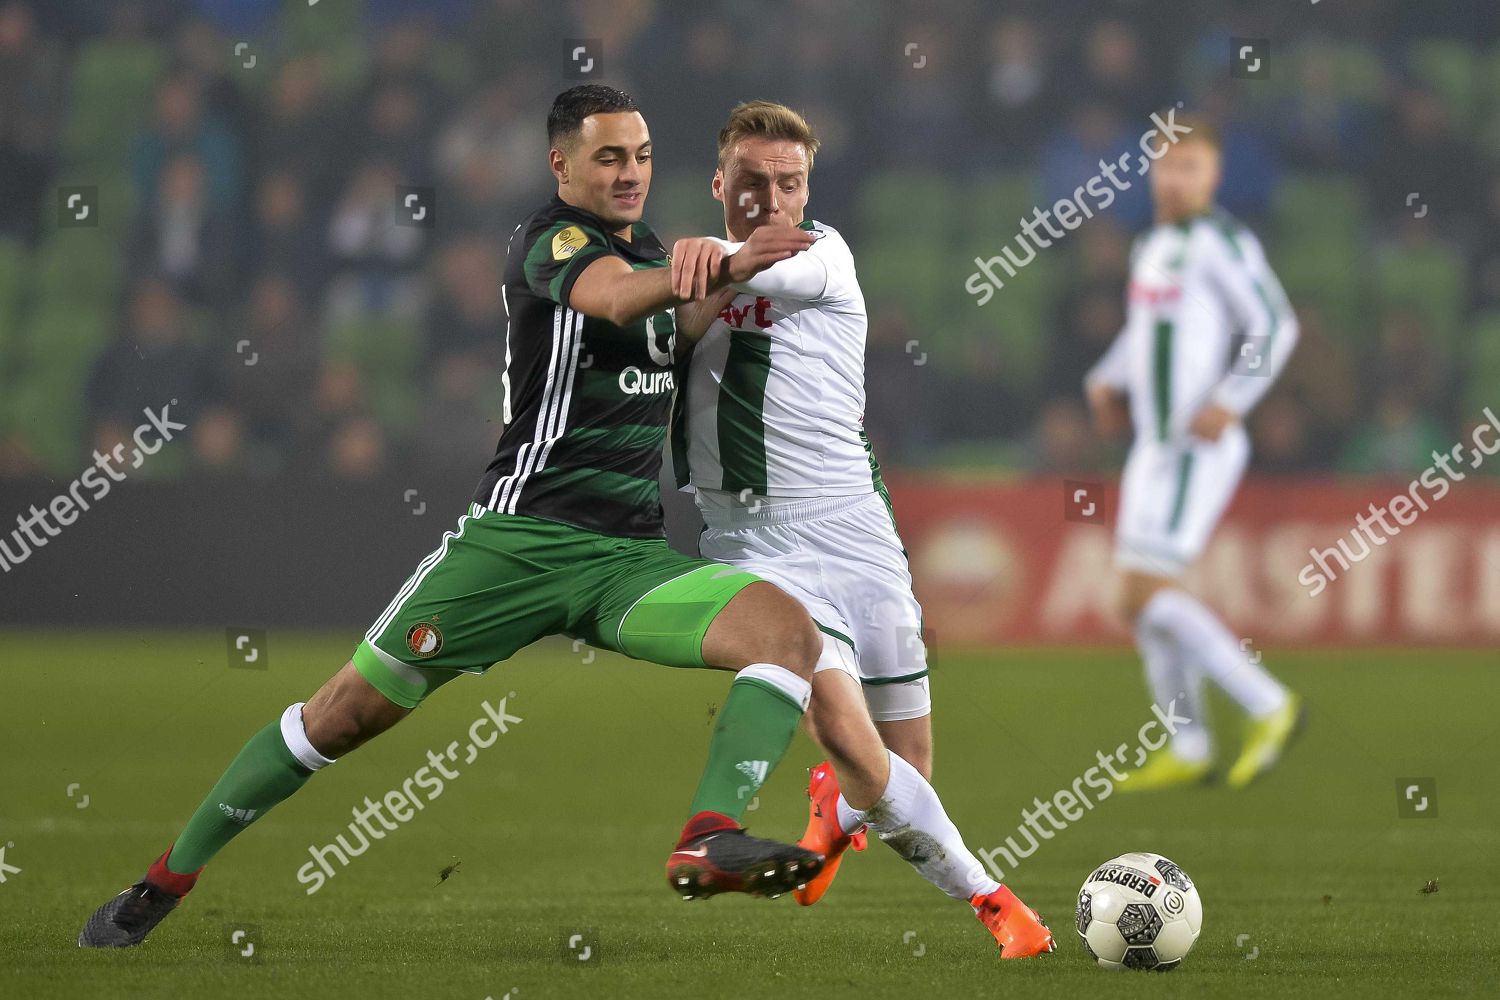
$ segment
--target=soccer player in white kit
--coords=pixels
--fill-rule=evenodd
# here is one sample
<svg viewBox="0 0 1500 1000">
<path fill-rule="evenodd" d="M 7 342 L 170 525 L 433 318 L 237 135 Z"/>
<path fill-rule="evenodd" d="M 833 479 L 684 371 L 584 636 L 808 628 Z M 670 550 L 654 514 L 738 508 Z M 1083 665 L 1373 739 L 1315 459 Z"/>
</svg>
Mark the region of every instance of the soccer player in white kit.
<svg viewBox="0 0 1500 1000">
<path fill-rule="evenodd" d="M 1201 554 L 1243 476 L 1251 447 L 1242 420 L 1273 385 L 1299 338 L 1297 321 L 1256 237 L 1213 203 L 1221 178 L 1221 149 L 1217 134 L 1206 122 L 1178 119 L 1192 129 L 1152 165 L 1150 179 L 1156 225 L 1138 238 L 1132 250 L 1126 326 L 1085 380 L 1096 425 L 1108 436 L 1132 424 L 1136 438 L 1124 468 L 1116 530 L 1116 563 L 1122 575 L 1122 613 L 1133 632 L 1155 703 L 1191 720 L 1119 788 L 1134 792 L 1207 780 L 1212 774 L 1212 746 L 1202 689 L 1203 677 L 1211 678 L 1250 717 L 1245 743 L 1225 777 L 1230 786 L 1243 787 L 1274 764 L 1301 720 L 1300 699 L 1265 670 L 1211 610 L 1181 586 L 1180 576 Z"/>
<path fill-rule="evenodd" d="M 1053 938 L 1036 914 L 989 874 L 966 846 L 931 785 L 931 709 L 921 615 L 886 491 L 863 428 L 866 313 L 850 249 L 835 229 L 804 218 L 808 180 L 818 142 L 802 116 L 780 104 L 753 102 L 736 107 L 719 137 L 719 166 L 713 180 L 713 196 L 724 204 L 728 255 L 760 225 L 800 226 L 819 237 L 809 250 L 726 292 L 701 310 L 678 308 L 679 343 L 695 342 L 673 432 L 674 460 L 707 525 L 699 543 L 703 556 L 757 572 L 803 603 L 824 635 L 824 652 L 814 675 L 809 725 L 832 759 L 812 769 L 810 824 L 800 843 L 827 856 L 823 872 L 795 896 L 808 906 L 825 893 L 843 852 L 867 826 L 946 894 L 969 903 L 1009 959 L 1053 951 Z"/>
</svg>

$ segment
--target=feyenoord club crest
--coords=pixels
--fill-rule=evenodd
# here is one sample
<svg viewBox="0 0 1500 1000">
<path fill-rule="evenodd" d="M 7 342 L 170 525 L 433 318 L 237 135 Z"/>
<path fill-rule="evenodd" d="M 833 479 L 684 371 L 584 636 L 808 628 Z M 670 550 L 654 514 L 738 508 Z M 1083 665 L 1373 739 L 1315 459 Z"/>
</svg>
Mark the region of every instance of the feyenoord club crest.
<svg viewBox="0 0 1500 1000">
<path fill-rule="evenodd" d="M 443 636 L 437 625 L 429 622 L 419 622 L 411 627 L 407 635 L 407 645 L 412 654 L 419 658 L 427 658 L 435 655 L 441 650 L 443 643 Z"/>
</svg>

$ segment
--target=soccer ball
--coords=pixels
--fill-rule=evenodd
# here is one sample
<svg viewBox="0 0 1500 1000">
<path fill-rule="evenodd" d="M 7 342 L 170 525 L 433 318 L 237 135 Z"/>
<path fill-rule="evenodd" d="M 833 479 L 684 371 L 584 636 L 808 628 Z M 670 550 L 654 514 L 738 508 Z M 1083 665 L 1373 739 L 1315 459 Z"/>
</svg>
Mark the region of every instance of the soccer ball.
<svg viewBox="0 0 1500 1000">
<path fill-rule="evenodd" d="M 1157 854 L 1138 852 L 1125 854 L 1104 863 L 1091 873 L 1080 890 L 1076 913 L 1076 927 L 1085 951 L 1103 968 L 1168 971 L 1179 966 L 1200 934 L 1202 922 L 1202 903 L 1192 880 L 1175 863 Z"/>
</svg>

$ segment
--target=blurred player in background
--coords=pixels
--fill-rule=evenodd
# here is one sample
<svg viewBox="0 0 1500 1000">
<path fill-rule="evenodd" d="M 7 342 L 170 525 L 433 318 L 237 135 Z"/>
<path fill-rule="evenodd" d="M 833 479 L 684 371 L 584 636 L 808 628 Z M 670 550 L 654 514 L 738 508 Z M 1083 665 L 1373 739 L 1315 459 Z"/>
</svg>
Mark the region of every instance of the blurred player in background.
<svg viewBox="0 0 1500 1000">
<path fill-rule="evenodd" d="M 1249 717 L 1245 741 L 1226 777 L 1231 787 L 1243 787 L 1274 764 L 1301 720 L 1300 698 L 1282 686 L 1207 607 L 1183 588 L 1180 577 L 1202 552 L 1243 476 L 1251 450 L 1243 419 L 1272 386 L 1296 346 L 1299 325 L 1256 237 L 1214 204 L 1222 169 L 1220 139 L 1208 122 L 1179 118 L 1191 130 L 1154 163 L 1150 175 L 1155 224 L 1133 246 L 1126 326 L 1085 380 L 1088 399 L 1099 431 L 1110 437 L 1132 423 L 1136 439 L 1124 468 L 1117 522 L 1116 561 L 1122 575 L 1122 613 L 1132 628 L 1155 702 L 1191 719 L 1120 788 L 1137 791 L 1204 781 L 1213 773 L 1213 751 L 1202 688 L 1203 677 L 1211 678 Z"/>
<path fill-rule="evenodd" d="M 808 251 L 778 263 L 722 293 L 710 325 L 682 323 L 682 344 L 696 340 L 674 423 L 673 448 L 679 483 L 692 490 L 707 527 L 700 542 L 702 556 L 735 565 L 773 582 L 804 604 L 821 630 L 823 650 L 814 675 L 810 727 L 839 769 L 826 762 L 813 769 L 809 790 L 812 816 L 801 845 L 827 858 L 824 870 L 795 895 L 806 906 L 823 896 L 845 850 L 869 827 L 941 891 L 967 902 L 1000 944 L 1003 958 L 1027 957 L 1053 950 L 1052 936 L 1033 911 L 987 873 L 949 818 L 929 780 L 932 756 L 931 708 L 921 614 L 886 490 L 863 427 L 867 319 L 850 249 L 836 230 L 804 217 L 817 138 L 801 115 L 779 103 L 753 102 L 736 107 L 721 132 L 712 193 L 723 204 L 729 254 L 768 229 L 803 230 L 817 238 Z"/>
</svg>

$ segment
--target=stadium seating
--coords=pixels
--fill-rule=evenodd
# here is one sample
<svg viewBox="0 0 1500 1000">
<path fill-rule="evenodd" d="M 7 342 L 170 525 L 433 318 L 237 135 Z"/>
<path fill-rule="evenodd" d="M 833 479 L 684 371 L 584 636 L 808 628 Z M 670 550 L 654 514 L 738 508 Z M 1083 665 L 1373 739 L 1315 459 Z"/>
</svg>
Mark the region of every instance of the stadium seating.
<svg viewBox="0 0 1500 1000">
<path fill-rule="evenodd" d="M 55 476 L 70 478 L 78 474 L 88 444 L 84 400 L 90 365 L 59 363 L 43 367 L 31 366 L 15 392 L 10 409 L 10 426 L 37 456 L 44 470 Z M 59 400 L 77 400 L 78 405 L 60 406 Z"/>
<path fill-rule="evenodd" d="M 969 366 L 964 346 L 975 337 L 992 338 L 1006 359 L 1007 380 L 1016 379 L 1019 386 L 1040 371 L 1039 360 L 1046 333 L 1045 310 L 1052 287 L 1050 278 L 1062 261 L 1042 253 L 1013 278 L 998 270 L 1005 286 L 981 307 L 964 286 L 975 269 L 974 261 L 999 255 L 1007 244 L 1019 252 L 1015 242 L 1022 221 L 1034 211 L 1038 197 L 1034 178 L 1028 172 L 982 176 L 961 187 L 966 193 L 961 206 L 956 200 L 953 180 L 929 175 L 889 171 L 872 177 L 860 192 L 857 211 L 865 238 L 858 254 L 861 281 L 872 313 L 894 308 L 906 317 L 917 343 L 912 349 L 914 356 L 927 355 L 938 369 L 965 375 Z"/>
<path fill-rule="evenodd" d="M 1450 353 L 1454 349 L 1466 307 L 1466 274 L 1462 257 L 1451 245 L 1436 243 L 1419 247 L 1395 247 L 1377 257 L 1376 288 L 1379 302 L 1386 308 L 1404 308 L 1414 310 L 1420 317 L 1439 348 Z"/>
<path fill-rule="evenodd" d="M 0 239 L 0 371 L 4 371 L 18 337 L 30 274 L 31 259 L 27 248 L 18 241 Z"/>
<path fill-rule="evenodd" d="M 1377 105 L 1386 96 L 1387 74 L 1381 55 L 1369 47 L 1355 42 L 1337 45 L 1334 51 L 1334 76 L 1340 94 L 1347 99 L 1358 104 L 1369 106 Z"/>
<path fill-rule="evenodd" d="M 29 377 L 45 377 L 42 373 L 79 370 L 87 372 L 108 341 L 111 306 L 61 303 L 54 302 L 42 305 L 34 311 L 25 328 L 19 354 L 22 369 Z"/>
<path fill-rule="evenodd" d="M 696 235 L 723 235 L 722 207 L 710 197 L 708 179 L 702 174 L 679 174 L 659 175 L 653 178 L 650 193 L 649 217 L 651 224 L 669 250 L 674 239 Z"/>
<path fill-rule="evenodd" d="M 1368 226 L 1367 199 L 1362 189 L 1347 177 L 1292 174 L 1277 188 L 1272 201 L 1272 227 L 1266 238 L 1267 251 L 1279 277 L 1293 301 L 1314 304 L 1324 313 L 1334 333 L 1350 337 L 1369 320 L 1359 313 L 1365 301 L 1366 263 L 1362 248 Z"/>
<path fill-rule="evenodd" d="M 1044 249 L 982 307 L 965 287 L 978 259 L 993 257 L 1015 243 L 1022 222 L 1038 204 L 1042 179 L 1034 169 L 957 175 L 942 168 L 880 170 L 878 163 L 852 194 L 853 213 L 836 222 L 853 243 L 873 322 L 903 317 L 914 350 L 946 377 L 969 379 L 975 353 L 999 352 L 1002 371 L 996 391 L 1037 402 L 1063 387 L 1044 386 L 1046 354 L 1076 247 Z M 58 229 L 55 195 L 40 203 L 45 238 L 34 248 L 0 240 L 0 429 L 75 395 L 102 348 L 122 300 L 126 235 L 138 209 L 130 168 L 131 152 L 152 118 L 157 84 L 173 62 L 170 40 L 87 38 L 69 54 L 67 118 L 62 124 L 62 164 L 53 185 L 88 184 L 99 188 L 98 229 Z M 1466 399 L 1500 399 L 1500 315 L 1469 318 L 1463 254 L 1451 244 L 1397 245 L 1377 255 L 1370 252 L 1375 228 L 1365 182 L 1355 173 L 1292 173 L 1275 186 L 1268 219 L 1250 219 L 1295 303 L 1316 307 L 1344 349 L 1359 348 L 1389 309 L 1413 310 L 1441 349 L 1468 360 Z M 1500 44 L 1482 50 L 1467 39 L 1430 37 L 1409 41 L 1392 57 L 1365 41 L 1321 39 L 1300 42 L 1265 85 L 1245 89 L 1243 111 L 1251 125 L 1297 95 L 1308 59 L 1329 70 L 1337 97 L 1375 113 L 1389 108 L 1396 88 L 1412 81 L 1441 98 L 1459 131 L 1478 136 L 1483 154 L 1500 163 Z M 319 0 L 318 5 L 284 4 L 277 15 L 276 47 L 260 49 L 261 72 L 231 74 L 252 111 L 263 107 L 274 85 L 276 58 L 319 52 L 334 95 L 356 95 L 367 84 L 372 52 L 362 0 Z M 378 315 L 328 330 L 326 354 L 358 365 L 379 418 L 396 435 L 417 409 L 422 388 L 411 376 L 424 336 L 419 322 Z M 660 174 L 653 185 L 651 218 L 664 239 L 719 230 L 719 213 L 700 174 Z M 458 96 L 471 87 L 478 57 L 458 35 L 436 38 L 430 68 Z M 65 441 L 69 421 L 53 419 L 40 431 L 50 457 L 71 462 L 80 440 Z M 1223 72 L 1217 47 L 1204 64 L 1203 86 Z M 210 312 L 221 317 L 238 304 L 214 303 Z M 255 149 L 254 137 L 239 136 L 245 150 Z M 1178 69 L 1191 77 L 1192 56 Z"/>
<path fill-rule="evenodd" d="M 1453 124 L 1460 132 L 1468 132 L 1477 120 L 1478 112 L 1479 57 L 1473 47 L 1464 42 L 1444 39 L 1425 39 L 1413 43 L 1408 57 L 1415 76 L 1440 97 L 1453 117 Z"/>
<path fill-rule="evenodd" d="M 1465 401 L 1466 412 L 1472 415 L 1480 414 L 1486 406 L 1500 413 L 1500 311 L 1480 317 L 1473 326 L 1469 344 L 1467 397 Z"/>
<path fill-rule="evenodd" d="M 967 192 L 958 221 L 958 231 L 978 241 L 1002 244 L 1019 232 L 1022 220 L 1030 216 L 1041 196 L 1037 179 L 1029 171 L 976 176 Z"/>
<path fill-rule="evenodd" d="M 1314 305 L 1323 313 L 1333 333 L 1351 340 L 1369 319 L 1361 313 L 1367 302 L 1364 290 L 1367 284 L 1365 269 L 1352 245 L 1336 253 L 1316 242 L 1273 243 L 1268 250 L 1274 269 L 1293 302 Z"/>
<path fill-rule="evenodd" d="M 1319 243 L 1338 250 L 1358 246 L 1368 225 L 1367 198 L 1358 183 L 1347 177 L 1302 174 L 1287 176 L 1273 194 L 1272 214 L 1277 239 L 1300 244 Z"/>
<path fill-rule="evenodd" d="M 857 222 L 863 232 L 874 234 L 923 234 L 929 236 L 946 236 L 951 234 L 955 220 L 954 201 L 955 186 L 952 179 L 938 174 L 897 171 L 889 171 L 874 175 L 862 185 L 856 203 Z"/>
<path fill-rule="evenodd" d="M 331 360 L 352 363 L 360 373 L 365 388 L 364 399 L 374 416 L 393 437 L 406 439 L 413 430 L 419 410 L 422 385 L 412 378 L 422 352 L 422 332 L 417 324 L 392 316 L 369 316 L 337 325 L 327 330 L 326 353 Z"/>
<path fill-rule="evenodd" d="M 73 68 L 70 112 L 65 132 L 64 148 L 68 161 L 76 166 L 98 168 L 100 173 L 120 167 L 128 156 L 132 142 L 152 112 L 155 85 L 166 66 L 166 55 L 160 46 L 151 42 L 126 42 L 110 39 L 87 41 L 80 49 Z"/>
<path fill-rule="evenodd" d="M 36 298 L 40 308 L 50 303 L 80 307 L 110 306 L 116 301 L 122 262 L 120 252 L 114 241 L 91 230 L 65 230 L 53 235 L 37 251 L 34 276 Z"/>
</svg>

